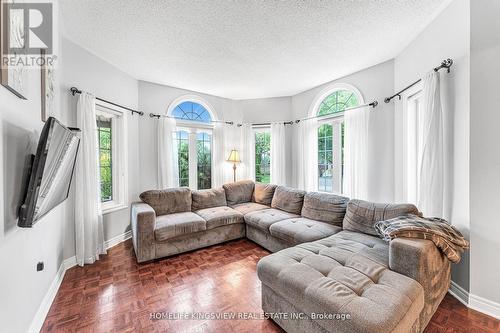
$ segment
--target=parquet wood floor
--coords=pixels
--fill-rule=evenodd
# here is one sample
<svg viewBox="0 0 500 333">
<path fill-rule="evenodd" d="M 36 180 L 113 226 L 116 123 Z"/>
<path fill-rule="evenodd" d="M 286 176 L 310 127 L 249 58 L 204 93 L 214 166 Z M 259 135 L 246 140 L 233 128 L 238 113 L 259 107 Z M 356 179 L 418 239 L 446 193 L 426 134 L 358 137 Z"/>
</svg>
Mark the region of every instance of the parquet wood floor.
<svg viewBox="0 0 500 333">
<path fill-rule="evenodd" d="M 198 320 L 151 320 L 151 313 L 161 316 L 170 313 L 222 313 L 249 313 L 257 316 L 261 314 L 260 283 L 256 274 L 256 262 L 269 253 L 249 240 L 238 240 L 140 265 L 136 263 L 131 241 L 129 240 L 114 247 L 97 263 L 83 267 L 75 267 L 68 270 L 42 328 L 42 332 L 204 332 L 284 332 L 270 320 L 261 319 L 215 320 L 204 319 Z M 425 333 L 487 333 L 500 331 L 500 321 L 468 309 L 451 296 L 447 295 L 427 328 Z"/>
</svg>

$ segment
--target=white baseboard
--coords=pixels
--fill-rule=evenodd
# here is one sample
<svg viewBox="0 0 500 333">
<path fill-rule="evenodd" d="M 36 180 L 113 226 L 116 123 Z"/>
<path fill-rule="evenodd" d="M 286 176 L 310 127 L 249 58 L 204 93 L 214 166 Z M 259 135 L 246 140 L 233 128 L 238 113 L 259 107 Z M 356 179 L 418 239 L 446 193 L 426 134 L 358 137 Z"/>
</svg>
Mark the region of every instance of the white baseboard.
<svg viewBox="0 0 500 333">
<path fill-rule="evenodd" d="M 121 234 L 110 239 L 106 241 L 105 242 L 105 248 L 108 249 L 119 244 L 124 241 L 130 239 L 132 236 L 131 229 L 123 234 Z"/>
<path fill-rule="evenodd" d="M 38 333 L 41 329 L 52 304 L 58 291 L 64 277 L 66 270 L 64 261 L 60 266 L 53 281 L 50 286 L 39 307 L 33 319 L 30 327 L 28 332 L 33 333 Z"/>
<path fill-rule="evenodd" d="M 464 289 L 456 283 L 453 281 L 451 281 L 451 284 L 449 289 L 449 293 L 466 306 L 469 307 L 469 292 Z"/>
<path fill-rule="evenodd" d="M 489 300 L 476 295 L 470 294 L 469 305 L 469 307 L 475 310 L 483 313 L 493 317 L 497 319 L 500 319 L 500 304 L 496 302 L 492 301 Z"/>
<path fill-rule="evenodd" d="M 52 283 L 43 299 L 41 304 L 38 310 L 33 319 L 30 327 L 28 333 L 38 333 L 41 329 L 52 304 L 56 296 L 60 286 L 63 280 L 66 270 L 67 270 L 77 265 L 76 256 L 74 256 L 64 260 L 61 264 Z M 105 241 L 105 245 L 106 249 L 108 249 L 119 244 L 120 243 L 133 237 L 130 230 L 125 233 L 117 236 L 109 240 Z"/>
<path fill-rule="evenodd" d="M 500 304 L 470 293 L 454 282 L 452 280 L 451 282 L 449 293 L 466 306 L 472 309 L 498 319 L 500 319 Z"/>
</svg>

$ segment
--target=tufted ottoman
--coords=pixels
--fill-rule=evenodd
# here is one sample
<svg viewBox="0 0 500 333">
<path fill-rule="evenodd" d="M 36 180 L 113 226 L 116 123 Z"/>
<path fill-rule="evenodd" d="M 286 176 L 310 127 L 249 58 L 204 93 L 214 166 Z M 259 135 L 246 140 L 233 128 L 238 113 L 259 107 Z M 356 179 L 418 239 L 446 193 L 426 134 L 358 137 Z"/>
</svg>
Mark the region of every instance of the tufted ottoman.
<svg viewBox="0 0 500 333">
<path fill-rule="evenodd" d="M 387 243 L 378 238 L 363 234 L 347 231 L 342 231 L 334 235 L 311 243 L 306 243 L 274 253 L 260 260 L 257 267 L 258 275 L 262 283 L 262 306 L 265 312 L 270 313 L 272 319 L 288 332 L 344 332 L 361 333 L 420 332 L 419 317 L 424 307 L 424 291 L 421 285 L 412 279 L 389 269 L 389 247 Z M 289 317 L 285 317 L 276 313 L 288 313 Z"/>
</svg>

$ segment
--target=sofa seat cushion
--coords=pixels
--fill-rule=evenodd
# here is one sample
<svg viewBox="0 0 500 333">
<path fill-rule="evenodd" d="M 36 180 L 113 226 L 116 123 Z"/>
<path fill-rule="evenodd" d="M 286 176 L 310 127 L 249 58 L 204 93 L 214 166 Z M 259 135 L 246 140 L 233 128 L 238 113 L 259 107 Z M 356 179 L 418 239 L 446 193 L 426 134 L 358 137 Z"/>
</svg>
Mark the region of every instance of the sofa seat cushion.
<svg viewBox="0 0 500 333">
<path fill-rule="evenodd" d="M 270 206 L 274 195 L 275 190 L 277 186 L 278 185 L 271 184 L 259 183 L 255 183 L 255 186 L 254 191 L 252 197 L 252 201 L 258 203 Z"/>
<path fill-rule="evenodd" d="M 293 214 L 277 209 L 271 208 L 262 210 L 256 211 L 249 213 L 244 216 L 245 222 L 249 225 L 263 231 L 269 232 L 269 227 L 274 223 L 284 220 L 292 218 L 297 218 L 301 216 Z"/>
<path fill-rule="evenodd" d="M 251 202 L 247 202 L 249 203 L 242 203 L 230 206 L 234 209 L 245 215 L 251 212 L 258 211 L 271 208 L 269 206 L 257 203 Z"/>
<path fill-rule="evenodd" d="M 286 242 L 293 245 L 313 241 L 327 237 L 339 232 L 342 230 L 340 227 L 327 223 L 300 217 L 280 221 L 272 224 L 269 228 L 271 235 L 285 241 Z"/>
<path fill-rule="evenodd" d="M 306 193 L 305 191 L 295 189 L 283 186 L 278 186 L 275 190 L 271 205 L 272 208 L 276 208 L 293 214 L 300 215 L 301 213 L 304 197 Z"/>
<path fill-rule="evenodd" d="M 225 206 L 221 206 L 219 207 L 215 207 L 203 209 L 196 211 L 195 213 L 202 217 L 206 222 L 206 228 L 207 230 L 226 225 L 238 223 L 244 223 L 243 214 L 229 207 Z"/>
<path fill-rule="evenodd" d="M 163 241 L 184 235 L 206 230 L 206 221 L 198 215 L 192 212 L 185 212 L 183 213 L 179 213 L 157 216 L 155 229 L 154 231 L 156 241 Z"/>
<path fill-rule="evenodd" d="M 304 200 L 301 215 L 307 218 L 332 224 L 342 227 L 342 223 L 346 212 L 347 203 L 350 202 L 348 198 L 329 193 L 309 192 L 304 196 Z"/>
<path fill-rule="evenodd" d="M 245 180 L 236 182 L 224 184 L 223 187 L 225 191 L 227 203 L 230 206 L 235 205 L 241 203 L 251 202 L 254 189 L 254 182 L 250 180 Z"/>
<path fill-rule="evenodd" d="M 367 332 L 375 333 L 408 331 L 418 319 L 424 305 L 424 292 L 422 286 L 414 280 L 390 270 L 387 266 L 364 255 L 362 250 L 378 244 L 377 242 L 370 243 L 370 239 L 360 239 L 361 242 L 348 238 L 353 235 L 338 237 L 339 233 L 321 240 L 297 245 L 262 258 L 257 265 L 257 273 L 262 283 L 306 314 L 315 313 L 350 314 L 352 320 L 321 320 L 315 321 L 329 332 Z"/>
<path fill-rule="evenodd" d="M 186 212 L 190 212 L 191 210 L 192 200 L 190 188 L 180 187 L 182 188 L 171 188 L 163 190 L 152 190 L 146 191 L 140 194 L 140 199 L 153 208 L 157 216 L 175 213 Z"/>
<path fill-rule="evenodd" d="M 412 204 L 386 204 L 369 202 L 361 200 L 354 199 L 349 201 L 343 223 L 343 229 L 348 230 L 355 231 L 376 236 L 378 236 L 378 234 L 374 227 L 376 222 L 391 219 L 408 214 L 421 215 L 417 208 L 417 207 Z"/>
<path fill-rule="evenodd" d="M 213 189 L 199 190 L 194 190 L 191 192 L 192 196 L 192 211 L 195 211 L 212 207 L 227 206 L 226 197 L 225 192 L 223 188 L 217 188 Z"/>
</svg>

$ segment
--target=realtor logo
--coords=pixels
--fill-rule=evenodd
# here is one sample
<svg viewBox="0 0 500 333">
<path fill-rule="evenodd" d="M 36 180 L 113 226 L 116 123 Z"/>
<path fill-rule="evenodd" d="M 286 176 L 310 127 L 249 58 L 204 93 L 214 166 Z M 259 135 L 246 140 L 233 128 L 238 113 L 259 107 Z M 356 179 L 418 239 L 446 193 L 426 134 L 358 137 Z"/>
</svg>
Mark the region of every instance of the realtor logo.
<svg viewBox="0 0 500 333">
<path fill-rule="evenodd" d="M 3 55 L 26 54 L 40 55 L 40 51 L 44 50 L 46 55 L 52 54 L 53 48 L 53 20 L 52 3 L 5 3 L 2 12 L 3 51 Z"/>
</svg>

